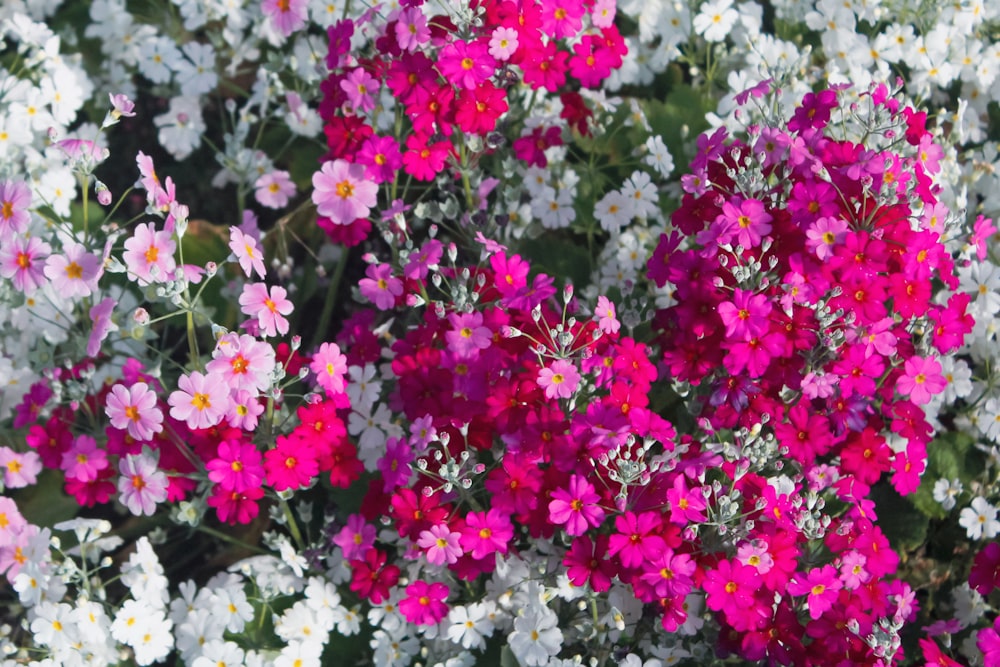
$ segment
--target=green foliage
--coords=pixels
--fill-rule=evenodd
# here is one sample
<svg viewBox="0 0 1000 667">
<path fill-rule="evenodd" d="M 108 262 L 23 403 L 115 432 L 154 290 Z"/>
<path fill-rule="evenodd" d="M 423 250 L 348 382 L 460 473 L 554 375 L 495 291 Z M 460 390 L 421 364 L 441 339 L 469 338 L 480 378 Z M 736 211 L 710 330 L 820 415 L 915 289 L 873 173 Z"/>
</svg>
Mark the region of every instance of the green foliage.
<svg viewBox="0 0 1000 667">
<path fill-rule="evenodd" d="M 939 479 L 958 480 L 967 488 L 972 480 L 981 474 L 985 463 L 983 456 L 973 445 L 974 441 L 972 437 L 964 433 L 953 431 L 946 431 L 928 445 L 928 464 L 921 480 L 921 485 L 912 497 L 913 503 L 925 516 L 936 519 L 944 519 L 949 514 L 933 496 L 933 486 Z"/>
<path fill-rule="evenodd" d="M 894 549 L 898 551 L 909 551 L 915 549 L 925 542 L 927 538 L 929 522 L 927 516 L 914 506 L 908 498 L 899 495 L 891 485 L 885 482 L 881 482 L 873 486 L 871 496 L 875 503 L 880 526 Z"/>
</svg>

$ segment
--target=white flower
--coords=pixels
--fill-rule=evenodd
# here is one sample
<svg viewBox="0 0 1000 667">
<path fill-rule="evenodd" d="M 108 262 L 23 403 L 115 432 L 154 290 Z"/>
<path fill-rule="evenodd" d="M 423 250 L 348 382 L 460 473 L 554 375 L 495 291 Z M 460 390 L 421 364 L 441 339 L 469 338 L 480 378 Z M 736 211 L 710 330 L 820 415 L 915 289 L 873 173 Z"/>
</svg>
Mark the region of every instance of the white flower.
<svg viewBox="0 0 1000 667">
<path fill-rule="evenodd" d="M 41 601 L 33 610 L 35 617 L 31 624 L 30 628 L 36 642 L 49 647 L 55 651 L 61 651 L 71 646 L 79 640 L 79 630 L 73 619 L 72 608 L 67 604 L 61 603 L 57 604 L 47 601 Z"/>
<path fill-rule="evenodd" d="M 319 667 L 323 646 L 314 642 L 307 642 L 291 641 L 281 651 L 280 655 L 274 660 L 274 667 Z"/>
<path fill-rule="evenodd" d="M 634 208 L 632 200 L 628 198 L 619 190 L 613 190 L 605 195 L 595 206 L 595 216 L 604 230 L 610 233 L 618 231 L 623 226 L 629 223 L 634 215 Z"/>
<path fill-rule="evenodd" d="M 240 587 L 214 588 L 210 608 L 212 616 L 230 632 L 235 633 L 242 632 L 246 624 L 252 621 L 254 617 L 254 611 L 252 606 L 248 601 L 245 591 Z"/>
<path fill-rule="evenodd" d="M 932 491 L 934 500 L 940 503 L 945 510 L 950 510 L 954 508 L 956 504 L 956 497 L 961 494 L 963 487 L 959 480 L 949 480 L 942 478 L 936 481 Z"/>
<path fill-rule="evenodd" d="M 177 83 L 183 95 L 197 96 L 212 91 L 218 83 L 218 77 L 215 71 L 215 52 L 211 45 L 192 41 L 185 44 L 182 49 L 187 59 L 177 60 Z"/>
<path fill-rule="evenodd" d="M 465 606 L 456 606 L 449 612 L 448 621 L 452 624 L 447 628 L 447 638 L 467 649 L 483 649 L 486 644 L 485 639 L 491 636 L 495 628 L 491 620 L 487 603 L 480 602 Z"/>
<path fill-rule="evenodd" d="M 981 595 L 976 591 L 970 588 L 967 582 L 964 582 L 953 590 L 954 616 L 959 622 L 963 628 L 975 623 L 983 616 L 987 609 L 986 605 Z"/>
<path fill-rule="evenodd" d="M 173 624 L 165 615 L 163 611 L 156 609 L 144 601 L 128 600 L 117 613 L 111 627 L 111 634 L 116 640 L 133 647 L 136 662 L 140 665 L 148 665 L 166 657 L 173 647 L 172 628 Z"/>
<path fill-rule="evenodd" d="M 285 611 L 280 618 L 276 616 L 274 621 L 276 634 L 286 641 L 293 641 L 312 642 L 324 644 L 328 641 L 329 633 L 333 625 L 332 615 L 327 615 L 325 619 L 320 617 L 319 613 L 309 607 L 304 601 L 300 600 Z"/>
<path fill-rule="evenodd" d="M 201 654 L 202 647 L 211 640 L 222 639 L 226 626 L 226 617 L 213 614 L 207 609 L 199 608 L 191 611 L 182 622 L 178 624 L 176 635 L 176 647 L 181 654 L 182 659 L 188 664 L 194 659 Z"/>
<path fill-rule="evenodd" d="M 197 97 L 178 96 L 171 99 L 168 112 L 154 118 L 154 123 L 159 127 L 158 140 L 176 159 L 182 160 L 189 156 L 191 152 L 200 145 L 202 135 L 206 129 Z"/>
<path fill-rule="evenodd" d="M 623 185 L 621 189 L 623 196 L 632 201 L 634 214 L 641 218 L 655 218 L 659 212 L 659 203 L 657 189 L 653 184 L 649 175 L 642 171 L 635 171 Z"/>
<path fill-rule="evenodd" d="M 370 411 L 379 398 L 381 390 L 381 384 L 375 377 L 377 370 L 373 364 L 367 364 L 363 367 L 349 366 L 348 371 L 350 381 L 347 388 L 347 392 L 353 408 L 357 410 Z"/>
<path fill-rule="evenodd" d="M 655 168 L 660 175 L 665 178 L 669 177 L 674 168 L 674 161 L 661 136 L 655 135 L 649 137 L 645 143 L 645 147 L 649 154 L 643 159 L 646 164 Z"/>
<path fill-rule="evenodd" d="M 202 655 L 192 662 L 192 667 L 242 667 L 244 659 L 244 651 L 234 642 L 216 639 L 208 642 L 204 645 Z"/>
<path fill-rule="evenodd" d="M 541 605 L 530 605 L 523 614 L 514 620 L 514 632 L 509 635 L 509 645 L 519 663 L 533 667 L 539 667 L 546 664 L 550 657 L 557 655 L 562 646 L 563 635 L 558 626 L 558 619 L 554 612 Z"/>
<path fill-rule="evenodd" d="M 567 189 L 555 190 L 547 185 L 537 198 L 532 199 L 531 204 L 533 217 L 537 218 L 546 229 L 557 229 L 569 227 L 576 217 L 576 212 L 573 206 L 573 193 Z"/>
<path fill-rule="evenodd" d="M 157 37 L 146 41 L 140 47 L 140 54 L 138 65 L 140 73 L 154 83 L 164 84 L 169 82 L 172 76 L 182 59 L 182 54 L 173 41 L 166 37 Z"/>
<path fill-rule="evenodd" d="M 696 33 L 703 35 L 706 41 L 713 42 L 723 41 L 732 29 L 739 17 L 739 13 L 731 7 L 733 0 L 717 0 L 703 4 L 700 11 L 694 18 L 693 25 Z"/>
<path fill-rule="evenodd" d="M 990 504 L 985 498 L 977 497 L 972 502 L 970 507 L 964 508 L 960 514 L 959 524 L 966 528 L 968 537 L 972 539 L 993 539 L 1000 531 L 1000 523 L 997 519 L 997 509 Z"/>
</svg>

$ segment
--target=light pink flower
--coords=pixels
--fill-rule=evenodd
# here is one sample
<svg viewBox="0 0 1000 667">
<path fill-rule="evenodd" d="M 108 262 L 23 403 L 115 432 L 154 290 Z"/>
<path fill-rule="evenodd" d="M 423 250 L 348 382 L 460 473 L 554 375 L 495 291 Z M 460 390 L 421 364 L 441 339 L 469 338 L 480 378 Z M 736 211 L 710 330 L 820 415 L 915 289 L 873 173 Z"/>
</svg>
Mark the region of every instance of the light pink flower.
<svg viewBox="0 0 1000 667">
<path fill-rule="evenodd" d="M 263 279 L 267 273 L 263 260 L 263 254 L 257 247 L 257 242 L 254 237 L 244 233 L 240 228 L 230 226 L 230 237 L 229 246 L 247 277 L 251 277 L 252 273 L 256 272 L 259 278 Z"/>
<path fill-rule="evenodd" d="M 137 225 L 131 237 L 124 242 L 125 251 L 122 255 L 130 276 L 134 276 L 140 285 L 164 281 L 171 277 L 176 267 L 174 256 L 176 245 L 170 233 L 165 231 L 157 231 L 152 223 Z"/>
<path fill-rule="evenodd" d="M 545 390 L 546 397 L 550 399 L 557 398 L 568 398 L 572 396 L 580 382 L 580 376 L 574 365 L 569 360 L 559 359 L 552 363 L 549 367 L 545 367 L 540 370 L 537 381 L 538 385 Z"/>
<path fill-rule="evenodd" d="M 0 181 L 0 239 L 4 239 L 14 235 L 24 233 L 30 221 L 30 215 L 27 209 L 31 202 L 31 193 L 27 184 L 20 181 Z"/>
<path fill-rule="evenodd" d="M 287 299 L 287 293 L 285 289 L 279 286 L 274 286 L 269 289 L 265 283 L 253 283 L 245 285 L 239 300 L 242 312 L 250 317 L 256 317 L 262 332 L 267 336 L 285 335 L 289 329 L 289 323 L 284 316 L 290 314 L 293 310 L 293 303 Z"/>
<path fill-rule="evenodd" d="M 88 296 L 94 291 L 102 271 L 102 259 L 87 252 L 83 245 L 76 243 L 69 243 L 64 248 L 65 254 L 49 256 L 45 265 L 44 274 L 52 283 L 53 288 L 63 297 L 70 298 Z"/>
<path fill-rule="evenodd" d="M 228 333 L 220 337 L 213 352 L 213 358 L 206 366 L 207 371 L 222 378 L 227 385 L 234 391 L 244 390 L 254 394 L 266 391 L 271 383 L 270 377 L 275 365 L 275 350 L 268 344 L 245 334 Z"/>
<path fill-rule="evenodd" d="M 334 343 L 324 342 L 313 356 L 310 369 L 316 376 L 316 381 L 329 395 L 340 394 L 344 392 L 346 387 L 345 378 L 347 371 L 347 357 L 341 353 L 339 346 Z"/>
<path fill-rule="evenodd" d="M 271 22 L 274 27 L 282 36 L 287 37 L 294 32 L 300 29 L 306 24 L 308 0 L 263 0 L 261 8 L 263 13 Z"/>
<path fill-rule="evenodd" d="M 512 56 L 519 46 L 518 35 L 517 31 L 511 27 L 498 27 L 493 30 L 489 44 L 489 54 L 500 61 L 506 61 Z"/>
<path fill-rule="evenodd" d="M 363 67 L 357 67 L 346 75 L 340 82 L 340 86 L 348 98 L 348 102 L 354 109 L 366 112 L 374 109 L 376 105 L 375 94 L 380 87 L 379 81 L 368 73 Z"/>
<path fill-rule="evenodd" d="M 447 524 L 437 524 L 419 534 L 417 544 L 420 548 L 425 550 L 425 554 L 429 563 L 433 565 L 449 565 L 457 562 L 464 552 L 460 544 L 461 533 L 450 530 Z"/>
<path fill-rule="evenodd" d="M 923 405 L 929 402 L 932 396 L 943 392 L 947 385 L 947 381 L 941 373 L 941 364 L 932 357 L 925 357 L 913 356 L 904 363 L 904 372 L 897 382 L 896 388 L 900 395 L 909 397 L 912 402 L 918 405 Z"/>
<path fill-rule="evenodd" d="M 109 465 L 106 452 L 97 446 L 95 439 L 85 434 L 81 434 L 73 440 L 72 447 L 62 454 L 61 468 L 67 476 L 84 482 L 88 482 L 96 480 L 100 471 L 106 469 Z"/>
<path fill-rule="evenodd" d="M 396 41 L 401 49 L 412 52 L 416 50 L 430 39 L 431 35 L 426 16 L 419 7 L 408 7 L 400 12 L 395 28 Z"/>
<path fill-rule="evenodd" d="M 465 359 L 478 356 L 480 350 L 488 348 L 492 343 L 492 331 L 487 327 L 483 325 L 483 315 L 478 312 L 471 313 L 451 313 L 448 318 L 453 328 L 444 334 L 449 348 L 457 357 Z"/>
<path fill-rule="evenodd" d="M 620 328 L 620 322 L 617 320 L 615 306 L 607 297 L 602 295 L 598 297 L 598 301 L 595 312 L 595 316 L 598 320 L 598 325 L 601 331 L 607 334 L 614 334 L 618 332 Z"/>
<path fill-rule="evenodd" d="M 44 266 L 52 248 L 46 243 L 37 237 L 16 237 L 0 249 L 0 276 L 11 280 L 15 288 L 27 294 L 31 294 L 39 288 L 44 282 Z"/>
<path fill-rule="evenodd" d="M 127 431 L 130 436 L 139 442 L 149 442 L 155 434 L 162 431 L 163 412 L 157 406 L 157 397 L 145 382 L 139 382 L 127 387 L 122 384 L 115 384 L 107 396 L 105 412 L 114 428 Z"/>
<path fill-rule="evenodd" d="M 87 355 L 93 357 L 100 351 L 101 343 L 109 333 L 118 329 L 111 319 L 111 315 L 118 300 L 111 297 L 107 297 L 90 309 L 89 314 L 93 324 L 86 351 Z"/>
<path fill-rule="evenodd" d="M 163 502 L 167 499 L 168 480 L 166 474 L 158 469 L 156 462 L 153 458 L 144 454 L 138 455 L 127 455 L 119 461 L 120 476 L 118 482 L 119 500 L 134 515 L 145 515 L 150 516 L 155 513 L 157 504 Z"/>
<path fill-rule="evenodd" d="M 283 208 L 288 204 L 290 197 L 294 196 L 296 189 L 290 178 L 289 172 L 282 170 L 276 170 L 259 177 L 254 184 L 256 200 L 263 206 L 275 209 Z"/>
<path fill-rule="evenodd" d="M 372 264 L 365 270 L 368 277 L 359 281 L 360 294 L 375 304 L 379 310 L 387 310 L 395 306 L 396 298 L 403 293 L 403 284 L 400 279 L 392 275 L 392 267 L 388 264 Z"/>
<path fill-rule="evenodd" d="M 36 484 L 38 474 L 42 468 L 41 459 L 35 451 L 17 452 L 7 447 L 0 447 L 0 469 L 3 473 L 3 484 L 8 488 L 21 488 Z"/>
<path fill-rule="evenodd" d="M 342 158 L 322 164 L 321 171 L 314 173 L 312 181 L 314 188 L 312 199 L 316 205 L 319 215 L 328 218 L 335 224 L 349 224 L 360 218 L 366 218 L 377 201 L 378 186 L 373 182 L 364 180 L 366 171 L 364 165 L 350 163 Z"/>
<path fill-rule="evenodd" d="M 230 403 L 229 388 L 219 376 L 213 374 L 205 375 L 195 371 L 188 375 L 182 375 L 178 382 L 179 389 L 171 393 L 167 401 L 171 407 L 170 416 L 177 420 L 186 422 L 189 428 L 196 429 L 209 428 L 220 423 L 228 411 Z"/>
</svg>

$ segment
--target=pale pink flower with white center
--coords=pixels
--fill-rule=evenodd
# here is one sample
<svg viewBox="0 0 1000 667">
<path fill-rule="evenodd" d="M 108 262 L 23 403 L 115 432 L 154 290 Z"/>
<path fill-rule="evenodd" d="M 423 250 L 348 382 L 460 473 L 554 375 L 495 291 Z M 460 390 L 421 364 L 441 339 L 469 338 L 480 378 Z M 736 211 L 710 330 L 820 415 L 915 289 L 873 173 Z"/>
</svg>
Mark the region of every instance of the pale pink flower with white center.
<svg viewBox="0 0 1000 667">
<path fill-rule="evenodd" d="M 89 314 L 93 325 L 86 349 L 87 355 L 92 357 L 97 355 L 100 350 L 101 344 L 110 332 L 116 331 L 119 327 L 110 319 L 117 301 L 111 297 L 107 297 L 90 309 Z"/>
<path fill-rule="evenodd" d="M 37 237 L 26 237 L 14 236 L 9 243 L 0 248 L 0 276 L 11 280 L 16 289 L 26 294 L 30 294 L 37 290 L 45 281 L 44 270 L 45 261 L 51 252 L 51 246 Z"/>
<path fill-rule="evenodd" d="M 304 26 L 307 16 L 308 0 L 262 0 L 261 11 L 270 21 L 274 27 L 282 36 L 287 37 Z"/>
<path fill-rule="evenodd" d="M 554 362 L 548 367 L 542 368 L 539 372 L 537 384 L 545 390 L 546 397 L 550 399 L 557 398 L 568 398 L 572 396 L 579 384 L 580 376 L 574 365 L 567 360 L 559 359 Z"/>
<path fill-rule="evenodd" d="M 417 544 L 420 548 L 424 549 L 428 562 L 434 565 L 454 564 L 462 556 L 463 550 L 460 544 L 461 533 L 450 530 L 446 524 L 437 524 L 426 530 L 422 531 L 418 537 Z"/>
<path fill-rule="evenodd" d="M 0 447 L 0 469 L 3 473 L 3 485 L 8 488 L 21 488 L 36 484 L 38 474 L 42 469 L 41 459 L 35 451 L 17 452 L 7 447 Z"/>
<path fill-rule="evenodd" d="M 244 233 L 240 228 L 230 226 L 230 237 L 229 246 L 247 277 L 251 277 L 252 273 L 256 272 L 259 278 L 263 279 L 267 273 L 263 260 L 263 252 L 257 248 L 257 241 L 254 237 Z"/>
<path fill-rule="evenodd" d="M 347 357 L 341 353 L 339 346 L 334 343 L 324 342 L 313 356 L 309 369 L 315 374 L 317 383 L 330 395 L 340 394 L 344 392 L 346 388 L 345 377 L 347 373 Z"/>
<path fill-rule="evenodd" d="M 119 465 L 120 476 L 118 481 L 119 501 L 128 508 L 133 515 L 153 515 L 156 510 L 156 505 L 165 501 L 167 497 L 168 480 L 166 474 L 158 469 L 156 461 L 145 453 L 137 455 L 127 455 L 120 460 Z"/>
<path fill-rule="evenodd" d="M 0 239 L 4 239 L 14 235 L 24 233 L 30 221 L 30 215 L 27 209 L 31 202 L 31 193 L 27 184 L 20 181 L 0 181 Z"/>
<path fill-rule="evenodd" d="M 598 28 L 607 28 L 611 26 L 616 14 L 616 0 L 596 0 L 591 10 L 591 21 L 594 26 Z"/>
<path fill-rule="evenodd" d="M 109 418 L 111 426 L 120 430 L 126 430 L 131 437 L 140 442 L 149 442 L 155 434 L 162 431 L 163 413 L 157 405 L 157 396 L 145 382 L 139 382 L 127 387 L 122 384 L 115 384 L 107 396 L 105 412 Z"/>
<path fill-rule="evenodd" d="M 117 120 L 122 117 L 133 117 L 136 115 L 134 111 L 135 104 L 124 94 L 113 94 L 109 93 L 109 98 L 112 105 L 111 115 Z"/>
<path fill-rule="evenodd" d="M 377 202 L 378 184 L 366 179 L 366 170 L 364 165 L 350 163 L 342 159 L 323 163 L 320 172 L 314 173 L 312 180 L 314 188 L 312 200 L 317 206 L 318 215 L 328 218 L 335 224 L 349 224 L 358 219 L 368 217 L 370 210 Z"/>
<path fill-rule="evenodd" d="M 296 189 L 294 184 L 290 178 L 289 172 L 282 170 L 276 170 L 259 177 L 254 184 L 256 200 L 263 206 L 275 209 L 283 208 L 288 204 L 290 197 L 294 196 Z"/>
<path fill-rule="evenodd" d="M 234 391 L 244 390 L 255 394 L 266 391 L 271 383 L 270 377 L 275 365 L 275 353 L 270 345 L 245 334 L 228 333 L 220 337 L 213 352 L 213 358 L 206 366 L 207 371 L 222 378 L 227 385 Z"/>
<path fill-rule="evenodd" d="M 221 377 L 213 374 L 205 375 L 194 370 L 190 375 L 182 375 L 178 381 L 179 389 L 171 393 L 167 401 L 171 407 L 170 416 L 180 421 L 184 421 L 192 429 L 210 428 L 220 423 L 229 410 L 230 403 L 229 388 Z"/>
<path fill-rule="evenodd" d="M 595 317 L 598 318 L 598 325 L 601 331 L 607 334 L 614 334 L 618 332 L 620 328 L 620 322 L 617 320 L 615 306 L 607 297 L 602 295 L 598 297 L 598 302 L 595 311 Z"/>
<path fill-rule="evenodd" d="M 63 453 L 60 467 L 64 471 L 66 476 L 82 481 L 87 482 L 96 480 L 100 471 L 106 469 L 109 465 L 106 452 L 97 446 L 95 439 L 85 434 L 82 434 L 74 439 L 71 448 Z"/>
<path fill-rule="evenodd" d="M 498 27 L 493 30 L 489 44 L 489 54 L 499 61 L 506 61 L 512 56 L 519 46 L 518 35 L 517 31 L 513 28 L 507 27 Z"/>
<path fill-rule="evenodd" d="M 925 357 L 913 356 L 904 363 L 904 374 L 897 380 L 896 388 L 900 395 L 907 396 L 915 405 L 923 405 L 931 401 L 932 396 L 943 392 L 947 385 L 947 381 L 941 373 L 941 364 L 932 357 Z"/>
<path fill-rule="evenodd" d="M 469 358 L 477 356 L 480 350 L 488 348 L 492 343 L 492 331 L 487 327 L 483 325 L 483 315 L 478 312 L 460 314 L 451 312 L 449 319 L 453 329 L 446 332 L 445 336 L 449 349 L 460 358 Z"/>
<path fill-rule="evenodd" d="M 83 245 L 76 243 L 69 243 L 64 248 L 64 254 L 49 256 L 45 265 L 44 274 L 51 282 L 54 289 L 62 296 L 66 298 L 84 297 L 92 293 L 102 272 L 102 259 L 86 251 Z"/>
<path fill-rule="evenodd" d="M 152 223 L 137 225 L 131 237 L 124 242 L 125 251 L 122 255 L 130 276 L 135 277 L 140 285 L 165 281 L 172 275 L 176 266 L 174 255 L 176 244 L 169 232 L 156 230 Z"/>
<path fill-rule="evenodd" d="M 287 299 L 287 293 L 285 289 L 279 286 L 274 286 L 269 289 L 265 283 L 253 283 L 245 285 L 239 300 L 242 312 L 250 317 L 255 317 L 262 332 L 267 336 L 286 335 L 289 329 L 289 323 L 284 316 L 290 314 L 293 310 L 293 303 Z"/>
</svg>

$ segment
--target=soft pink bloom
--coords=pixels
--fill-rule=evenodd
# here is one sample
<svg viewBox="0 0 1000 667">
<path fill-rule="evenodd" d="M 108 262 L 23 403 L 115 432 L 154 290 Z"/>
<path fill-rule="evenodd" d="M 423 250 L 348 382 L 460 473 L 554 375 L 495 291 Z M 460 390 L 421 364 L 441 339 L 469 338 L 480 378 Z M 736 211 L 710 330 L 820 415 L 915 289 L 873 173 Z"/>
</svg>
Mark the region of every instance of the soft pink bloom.
<svg viewBox="0 0 1000 667">
<path fill-rule="evenodd" d="M 456 531 L 451 531 L 447 524 L 437 524 L 426 530 L 420 532 L 417 543 L 420 548 L 425 550 L 425 554 L 428 562 L 433 565 L 446 565 L 454 564 L 463 555 L 463 550 L 460 544 L 460 533 Z"/>
<path fill-rule="evenodd" d="M 317 383 L 330 395 L 343 393 L 346 387 L 345 378 L 347 371 L 347 357 L 341 353 L 339 346 L 334 343 L 324 342 L 313 356 L 309 369 L 315 374 Z"/>
<path fill-rule="evenodd" d="M 132 514 L 152 516 L 155 512 L 157 504 L 165 501 L 167 497 L 168 480 L 166 474 L 158 469 L 156 462 L 153 458 L 144 454 L 138 455 L 127 455 L 120 460 L 119 465 L 120 476 L 118 482 L 119 500 Z"/>
<path fill-rule="evenodd" d="M 243 232 L 240 228 L 230 226 L 230 237 L 229 246 L 247 277 L 251 277 L 252 273 L 256 272 L 259 278 L 263 279 L 267 273 L 263 260 L 263 253 L 258 249 L 256 239 L 252 236 Z"/>
<path fill-rule="evenodd" d="M 277 170 L 260 176 L 255 182 L 255 199 L 263 206 L 274 209 L 279 209 L 284 207 L 288 204 L 290 197 L 294 196 L 296 189 L 294 184 L 290 178 L 289 172 L 282 170 Z"/>
<path fill-rule="evenodd" d="M 279 34 L 285 37 L 302 28 L 305 24 L 307 16 L 308 0 L 262 0 L 261 11 L 270 21 Z"/>
<path fill-rule="evenodd" d="M 252 283 L 245 285 L 239 300 L 242 312 L 250 317 L 256 317 L 262 332 L 267 336 L 286 335 L 289 329 L 289 323 L 284 316 L 290 314 L 293 309 L 293 304 L 287 297 L 287 292 L 283 287 L 274 286 L 269 289 L 265 283 Z"/>
<path fill-rule="evenodd" d="M 130 276 L 134 276 L 141 285 L 168 280 L 172 277 L 176 264 L 174 257 L 176 246 L 171 233 L 164 231 L 157 231 L 152 223 L 137 225 L 131 237 L 124 242 L 125 251 L 123 257 Z"/>
<path fill-rule="evenodd" d="M 943 392 L 947 386 L 947 381 L 941 373 L 941 364 L 932 357 L 926 357 L 913 356 L 904 363 L 904 372 L 895 385 L 900 395 L 909 397 L 912 402 L 918 405 L 923 405 L 929 402 L 932 396 Z"/>
<path fill-rule="evenodd" d="M 372 111 L 376 105 L 376 99 L 375 95 L 380 87 L 379 81 L 368 73 L 363 67 L 357 67 L 348 73 L 340 82 L 340 86 L 348 98 L 348 102 L 355 110 L 365 112 Z"/>
<path fill-rule="evenodd" d="M 438 582 L 429 584 L 421 580 L 417 580 L 405 589 L 406 595 L 399 603 L 398 608 L 408 622 L 417 625 L 433 625 L 441 621 L 447 614 L 449 610 L 445 601 L 450 593 L 446 584 Z"/>
<path fill-rule="evenodd" d="M 44 264 L 51 251 L 50 245 L 35 236 L 28 237 L 14 236 L 9 243 L 0 248 L 0 276 L 11 280 L 16 289 L 26 294 L 30 294 L 37 290 L 44 282 Z"/>
<path fill-rule="evenodd" d="M 595 311 L 595 316 L 598 320 L 598 326 L 600 330 L 607 334 L 616 334 L 620 329 L 620 323 L 616 318 L 616 311 L 614 303 L 609 300 L 606 296 L 600 295 L 597 304 Z"/>
<path fill-rule="evenodd" d="M 559 359 L 547 367 L 543 367 L 539 372 L 537 380 L 538 386 L 544 389 L 546 397 L 550 399 L 571 397 L 575 391 L 581 378 L 573 363 L 564 359 Z"/>
<path fill-rule="evenodd" d="M 505 61 L 509 59 L 517 49 L 519 44 L 517 31 L 511 27 L 498 27 L 493 30 L 489 44 L 489 54 L 499 61 Z"/>
<path fill-rule="evenodd" d="M 0 549 L 15 543 L 17 536 L 28 524 L 18 509 L 17 505 L 14 500 L 5 496 L 0 496 Z M 0 564 L 0 574 L 4 569 Z"/>
<path fill-rule="evenodd" d="M 92 327 L 86 350 L 87 355 L 92 357 L 97 355 L 100 350 L 101 343 L 109 333 L 118 329 L 112 320 L 111 315 L 118 300 L 111 297 L 107 297 L 91 308 L 89 314 L 92 321 Z"/>
<path fill-rule="evenodd" d="M 408 7 L 400 12 L 395 28 L 396 41 L 401 49 L 412 52 L 416 50 L 430 39 L 431 35 L 426 16 L 419 7 Z"/>
<path fill-rule="evenodd" d="M 105 470 L 109 464 L 106 452 L 97 446 L 95 439 L 82 433 L 74 439 L 71 448 L 62 454 L 61 468 L 67 476 L 85 482 L 95 481 L 100 471 Z"/>
<path fill-rule="evenodd" d="M 163 412 L 157 406 L 157 396 L 146 383 L 140 382 L 127 387 L 122 384 L 115 384 L 107 396 L 105 412 L 109 419 L 112 427 L 122 430 L 127 430 L 130 436 L 140 442 L 150 441 L 155 433 L 162 431 Z"/>
<path fill-rule="evenodd" d="M 3 473 L 3 484 L 8 488 L 21 488 L 36 484 L 38 474 L 42 469 L 42 463 L 38 454 L 32 450 L 21 453 L 4 446 L 0 446 L 0 469 Z"/>
<path fill-rule="evenodd" d="M 342 549 L 344 562 L 363 559 L 366 552 L 373 546 L 376 536 L 376 530 L 374 526 L 366 522 L 362 514 L 353 514 L 348 517 L 346 524 L 331 541 Z"/>
<path fill-rule="evenodd" d="M 27 184 L 20 181 L 5 181 L 0 181 L 0 239 L 5 239 L 16 234 L 21 234 L 26 230 L 30 220 L 30 215 L 27 209 L 31 202 L 31 193 Z"/>
<path fill-rule="evenodd" d="M 586 532 L 589 527 L 595 527 L 600 525 L 604 518 L 605 514 L 604 510 L 597 504 L 600 500 L 600 496 L 586 479 L 579 475 L 573 475 L 570 479 L 568 488 L 557 488 L 551 494 L 552 499 L 548 505 L 550 522 L 559 525 L 565 525 L 567 534 L 575 536 L 580 535 Z"/>
<path fill-rule="evenodd" d="M 403 284 L 400 279 L 392 275 L 392 267 L 388 264 L 370 264 L 366 270 L 366 278 L 359 281 L 360 294 L 370 300 L 380 310 L 387 310 L 395 306 L 396 298 L 403 293 Z"/>
<path fill-rule="evenodd" d="M 177 420 L 186 422 L 189 428 L 196 429 L 209 428 L 221 422 L 230 407 L 229 388 L 222 378 L 214 374 L 205 375 L 194 370 L 190 375 L 182 375 L 178 381 L 179 389 L 171 393 L 167 401 L 171 407 L 170 416 Z"/>
<path fill-rule="evenodd" d="M 274 349 L 267 343 L 245 334 L 228 333 L 220 337 L 213 352 L 213 358 L 206 366 L 206 372 L 220 376 L 233 391 L 245 390 L 255 395 L 268 389 L 271 383 L 271 375 L 276 362 Z"/>
<path fill-rule="evenodd" d="M 848 228 L 848 223 L 842 219 L 830 217 L 820 217 L 806 232 L 807 239 L 806 244 L 808 248 L 814 252 L 820 260 L 826 260 L 834 255 L 834 246 L 844 242 Z"/>
<path fill-rule="evenodd" d="M 48 256 L 44 271 L 45 275 L 52 283 L 53 288 L 63 297 L 70 298 L 88 296 L 96 289 L 97 282 L 102 272 L 102 259 L 86 251 L 83 245 L 76 243 L 69 243 L 64 248 L 65 254 Z"/>
<path fill-rule="evenodd" d="M 259 416 L 264 412 L 265 408 L 256 393 L 243 390 L 238 390 L 231 394 L 230 406 L 225 418 L 227 422 L 231 427 L 248 431 L 253 431 L 257 426 Z"/>
<path fill-rule="evenodd" d="M 451 313 L 448 318 L 453 328 L 444 334 L 450 351 L 460 358 L 466 359 L 478 356 L 479 351 L 491 346 L 493 333 L 489 328 L 483 325 L 483 315 L 477 311 L 472 313 Z"/>
<path fill-rule="evenodd" d="M 314 188 L 312 199 L 317 206 L 318 215 L 328 218 L 335 224 L 349 224 L 360 218 L 366 218 L 377 201 L 378 186 L 373 182 L 366 179 L 364 165 L 350 163 L 342 159 L 325 162 L 319 172 L 314 173 L 312 181 Z"/>
<path fill-rule="evenodd" d="M 136 115 L 134 111 L 134 104 L 126 94 L 113 94 L 109 93 L 109 99 L 112 106 L 111 114 L 116 121 L 121 117 L 133 117 Z"/>
</svg>

